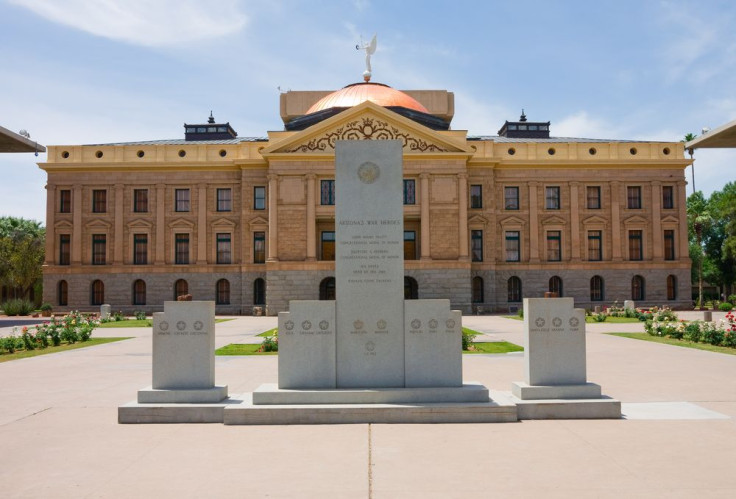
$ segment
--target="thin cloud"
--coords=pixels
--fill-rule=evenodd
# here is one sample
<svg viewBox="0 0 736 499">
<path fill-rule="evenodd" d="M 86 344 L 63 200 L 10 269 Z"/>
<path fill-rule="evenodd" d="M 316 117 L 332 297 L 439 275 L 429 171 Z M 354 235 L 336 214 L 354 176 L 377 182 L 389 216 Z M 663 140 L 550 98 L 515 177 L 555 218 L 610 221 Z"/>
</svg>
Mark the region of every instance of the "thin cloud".
<svg viewBox="0 0 736 499">
<path fill-rule="evenodd" d="M 188 42 L 221 37 L 241 30 L 247 22 L 247 17 L 240 9 L 239 3 L 234 0 L 220 0 L 215 4 L 208 4 L 194 0 L 69 0 L 62 2 L 54 0 L 9 0 L 15 5 L 26 8 L 48 20 L 90 33 L 94 35 L 137 45 L 150 46 L 170 46 Z"/>
</svg>

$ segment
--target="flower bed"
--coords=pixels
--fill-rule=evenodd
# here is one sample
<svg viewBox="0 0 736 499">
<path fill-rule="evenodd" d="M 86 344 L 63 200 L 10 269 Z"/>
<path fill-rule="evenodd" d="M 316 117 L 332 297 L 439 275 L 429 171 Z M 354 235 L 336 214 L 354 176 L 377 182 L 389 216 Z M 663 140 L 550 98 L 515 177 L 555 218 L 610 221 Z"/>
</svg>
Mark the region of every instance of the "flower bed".
<svg viewBox="0 0 736 499">
<path fill-rule="evenodd" d="M 31 350 L 47 348 L 49 345 L 58 346 L 63 343 L 72 344 L 89 340 L 92 334 L 93 329 L 99 325 L 99 321 L 93 317 L 85 316 L 76 311 L 59 318 L 53 318 L 48 322 L 32 327 L 23 326 L 19 331 L 15 327 L 13 334 L 0 339 L 0 353 L 13 353 L 19 350 Z"/>
<path fill-rule="evenodd" d="M 684 321 L 677 322 L 665 321 L 647 320 L 645 324 L 645 331 L 649 334 L 655 336 L 664 336 L 676 339 L 682 339 L 698 343 L 705 343 L 718 346 L 736 348 L 736 316 L 732 313 L 728 313 L 723 320 L 716 322 L 694 321 L 688 323 Z"/>
</svg>

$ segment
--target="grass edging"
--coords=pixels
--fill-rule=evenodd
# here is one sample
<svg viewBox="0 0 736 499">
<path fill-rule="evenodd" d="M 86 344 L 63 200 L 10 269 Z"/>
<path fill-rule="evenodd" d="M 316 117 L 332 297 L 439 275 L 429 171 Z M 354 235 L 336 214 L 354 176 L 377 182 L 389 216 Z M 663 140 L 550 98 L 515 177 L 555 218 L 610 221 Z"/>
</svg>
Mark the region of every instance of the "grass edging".
<svg viewBox="0 0 736 499">
<path fill-rule="evenodd" d="M 12 353 L 7 353 L 0 355 L 0 363 L 24 358 L 28 358 L 43 355 L 78 349 L 130 339 L 133 337 L 110 337 L 108 338 L 91 338 L 87 341 L 70 344 L 65 344 L 57 346 L 49 346 L 43 349 L 27 350 L 22 350 Z"/>
<path fill-rule="evenodd" d="M 226 345 L 215 350 L 215 355 L 224 356 L 262 355 L 278 355 L 278 352 L 261 352 L 257 351 L 261 348 L 261 344 L 242 344 L 235 343 Z"/>
<path fill-rule="evenodd" d="M 732 355 L 736 355 L 736 349 L 732 348 L 713 345 L 705 343 L 698 343 L 685 340 L 680 340 L 667 337 L 654 336 L 647 333 L 631 333 L 618 332 L 614 333 L 604 333 L 607 334 L 622 337 L 676 346 Z"/>
</svg>

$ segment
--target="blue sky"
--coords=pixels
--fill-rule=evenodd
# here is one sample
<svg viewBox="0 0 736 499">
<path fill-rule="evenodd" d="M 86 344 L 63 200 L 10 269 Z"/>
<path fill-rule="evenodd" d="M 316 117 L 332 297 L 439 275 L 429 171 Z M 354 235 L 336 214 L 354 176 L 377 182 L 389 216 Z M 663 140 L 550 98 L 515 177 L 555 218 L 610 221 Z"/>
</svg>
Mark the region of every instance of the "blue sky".
<svg viewBox="0 0 736 499">
<path fill-rule="evenodd" d="M 267 130 L 280 130 L 278 91 L 337 89 L 361 79 L 365 57 L 354 49 L 357 42 L 378 33 L 378 50 L 372 59 L 373 79 L 399 89 L 446 89 L 455 92 L 454 129 L 467 129 L 472 134 L 495 134 L 506 119 L 516 119 L 523 107 L 530 120 L 550 120 L 553 136 L 648 140 L 680 140 L 685 133 L 718 126 L 736 118 L 736 2 L 730 1 L 411 1 L 335 1 L 51 0 L 0 0 L 0 125 L 15 131 L 26 128 L 42 145 L 81 144 L 183 137 L 183 122 L 201 122 L 212 110 L 218 121 L 229 121 L 241 136 L 265 136 Z M 0 156 L 0 214 L 45 219 L 45 174 L 34 164 L 46 155 L 4 154 Z M 736 179 L 736 150 L 700 150 L 696 152 L 696 187 L 707 194 Z"/>
</svg>

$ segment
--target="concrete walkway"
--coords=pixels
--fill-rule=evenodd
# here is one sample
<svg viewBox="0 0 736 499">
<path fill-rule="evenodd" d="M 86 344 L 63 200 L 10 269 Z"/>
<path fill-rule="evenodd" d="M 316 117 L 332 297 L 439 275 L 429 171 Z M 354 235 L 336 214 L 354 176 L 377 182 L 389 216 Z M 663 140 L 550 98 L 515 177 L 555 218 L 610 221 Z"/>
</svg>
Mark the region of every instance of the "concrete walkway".
<svg viewBox="0 0 736 499">
<path fill-rule="evenodd" d="M 472 498 L 505 497 L 736 497 L 736 356 L 701 351 L 611 336 L 601 333 L 641 324 L 601 324 L 588 325 L 588 380 L 601 384 L 605 394 L 620 399 L 629 419 L 578 421 L 530 421 L 502 424 L 433 425 L 361 425 L 258 427 L 212 425 L 117 425 L 117 406 L 134 399 L 138 389 L 151 384 L 151 329 L 98 329 L 94 336 L 133 336 L 130 340 L 0 364 L 0 478 L 2 497 L 278 497 Z M 229 385 L 231 396 L 252 390 L 262 383 L 277 381 L 277 357 L 217 357 L 217 382 Z M 509 391 L 511 382 L 522 379 L 523 354 L 464 356 L 465 380 L 482 382 L 492 389 Z M 217 346 L 235 342 L 260 341 L 255 335 L 276 325 L 275 318 L 245 317 L 217 324 Z M 490 338 L 522 343 L 522 322 L 495 316 L 464 317 L 464 324 L 485 333 Z"/>
</svg>

